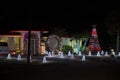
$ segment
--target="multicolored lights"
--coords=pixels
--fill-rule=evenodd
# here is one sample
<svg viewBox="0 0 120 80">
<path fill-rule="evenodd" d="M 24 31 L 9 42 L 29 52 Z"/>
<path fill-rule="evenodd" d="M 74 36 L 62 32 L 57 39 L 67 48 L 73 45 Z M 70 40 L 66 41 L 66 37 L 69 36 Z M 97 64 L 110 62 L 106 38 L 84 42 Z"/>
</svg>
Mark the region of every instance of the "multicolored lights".
<svg viewBox="0 0 120 80">
<path fill-rule="evenodd" d="M 94 26 L 92 30 L 92 31 L 89 43 L 88 48 L 89 51 L 94 52 L 101 51 L 101 49 L 98 38 L 97 32 L 95 26 Z"/>
</svg>

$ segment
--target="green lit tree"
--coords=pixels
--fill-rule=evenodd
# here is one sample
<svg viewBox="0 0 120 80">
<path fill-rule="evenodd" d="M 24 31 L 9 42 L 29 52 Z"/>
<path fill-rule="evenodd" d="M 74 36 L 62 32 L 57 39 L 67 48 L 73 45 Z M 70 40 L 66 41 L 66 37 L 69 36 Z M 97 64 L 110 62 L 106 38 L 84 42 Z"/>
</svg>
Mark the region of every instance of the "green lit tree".
<svg viewBox="0 0 120 80">
<path fill-rule="evenodd" d="M 84 44 L 81 44 L 79 48 L 79 51 L 80 49 L 83 53 L 85 51 L 88 40 L 90 36 L 90 35 L 89 31 L 84 30 L 84 31 L 77 33 L 72 34 L 73 39 L 79 42 L 78 43 L 79 45 L 81 40 L 83 42 L 84 40 Z"/>
</svg>

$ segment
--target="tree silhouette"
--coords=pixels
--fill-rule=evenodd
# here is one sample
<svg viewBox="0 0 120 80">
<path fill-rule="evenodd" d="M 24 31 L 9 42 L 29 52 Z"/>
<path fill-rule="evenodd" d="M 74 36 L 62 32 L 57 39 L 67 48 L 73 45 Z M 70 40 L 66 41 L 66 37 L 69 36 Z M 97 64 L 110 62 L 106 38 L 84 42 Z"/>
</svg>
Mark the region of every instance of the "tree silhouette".
<svg viewBox="0 0 120 80">
<path fill-rule="evenodd" d="M 61 26 L 57 26 L 55 27 L 50 30 L 51 34 L 54 34 L 59 36 L 60 37 L 67 35 L 66 29 Z"/>
<path fill-rule="evenodd" d="M 112 11 L 105 17 L 104 23 L 105 21 L 105 26 L 107 30 L 107 33 L 112 36 L 115 37 L 117 38 L 115 39 L 114 40 L 117 40 L 115 41 L 116 43 L 116 51 L 118 54 L 119 48 L 119 39 L 120 25 L 120 10 L 118 9 L 116 9 Z M 113 42 L 113 40 L 112 38 L 112 41 L 110 42 Z M 114 42 L 113 44 L 115 44 Z"/>
<path fill-rule="evenodd" d="M 77 43 L 77 40 L 79 45 L 81 40 L 83 42 L 84 40 L 84 44 L 82 44 L 80 45 L 80 49 L 82 52 L 86 49 L 85 48 L 87 45 L 88 40 L 90 36 L 90 33 L 86 30 L 81 31 L 76 33 L 74 33 L 71 35 L 74 40 L 76 40 Z"/>
</svg>

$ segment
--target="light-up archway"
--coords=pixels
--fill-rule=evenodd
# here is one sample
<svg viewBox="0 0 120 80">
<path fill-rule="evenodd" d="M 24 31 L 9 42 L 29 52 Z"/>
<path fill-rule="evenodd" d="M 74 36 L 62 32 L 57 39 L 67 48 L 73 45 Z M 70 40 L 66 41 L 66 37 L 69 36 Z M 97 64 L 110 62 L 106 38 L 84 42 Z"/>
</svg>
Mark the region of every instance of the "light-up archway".
<svg viewBox="0 0 120 80">
<path fill-rule="evenodd" d="M 31 34 L 30 47 L 30 51 L 31 55 L 38 55 L 39 53 L 39 38 L 37 33 L 33 32 Z M 28 49 L 27 51 L 28 47 L 28 33 L 29 32 L 25 33 L 24 38 L 24 53 L 26 53 L 27 54 Z"/>
</svg>

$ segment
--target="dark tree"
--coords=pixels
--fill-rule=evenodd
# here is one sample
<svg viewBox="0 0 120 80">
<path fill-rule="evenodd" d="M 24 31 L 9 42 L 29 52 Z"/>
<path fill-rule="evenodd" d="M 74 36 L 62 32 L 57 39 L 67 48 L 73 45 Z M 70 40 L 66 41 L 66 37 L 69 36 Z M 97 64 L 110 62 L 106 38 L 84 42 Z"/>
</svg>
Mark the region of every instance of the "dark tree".
<svg viewBox="0 0 120 80">
<path fill-rule="evenodd" d="M 107 32 L 111 37 L 111 43 L 113 43 L 113 45 L 116 44 L 112 42 L 117 42 L 115 43 L 117 44 L 113 47 L 115 48 L 116 48 L 116 52 L 118 53 L 119 49 L 119 39 L 120 25 L 120 10 L 118 9 L 116 9 L 112 11 L 105 17 L 105 21 L 103 22 L 105 22 L 105 26 L 107 30 Z M 116 38 L 115 39 L 115 37 L 116 37 Z M 115 46 L 116 46 L 117 47 L 115 47 Z"/>
</svg>

